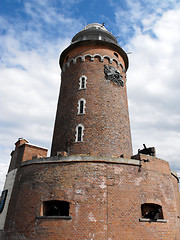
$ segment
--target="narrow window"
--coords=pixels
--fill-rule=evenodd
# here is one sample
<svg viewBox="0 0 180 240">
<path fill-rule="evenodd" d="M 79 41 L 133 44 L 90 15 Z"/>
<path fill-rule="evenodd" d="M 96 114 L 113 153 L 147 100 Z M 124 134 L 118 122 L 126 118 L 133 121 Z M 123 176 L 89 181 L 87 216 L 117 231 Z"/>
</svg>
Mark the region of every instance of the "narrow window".
<svg viewBox="0 0 180 240">
<path fill-rule="evenodd" d="M 6 190 L 2 191 L 2 192 L 0 200 L 0 212 L 1 214 L 4 208 L 5 203 L 8 191 L 9 190 Z"/>
<path fill-rule="evenodd" d="M 84 75 L 80 77 L 79 80 L 79 89 L 86 89 L 87 77 Z"/>
<path fill-rule="evenodd" d="M 83 142 L 83 138 L 84 132 L 83 134 L 84 128 L 85 127 L 81 124 L 79 124 L 78 126 L 77 124 L 76 131 L 76 142 Z"/>
<path fill-rule="evenodd" d="M 85 87 L 85 79 L 86 78 L 82 77 L 81 88 L 84 89 Z"/>
<path fill-rule="evenodd" d="M 78 111 L 78 114 L 85 114 L 85 106 L 86 100 L 82 98 L 82 100 L 81 98 L 78 102 L 78 109 L 77 107 Z"/>
<path fill-rule="evenodd" d="M 158 205 L 159 204 L 149 203 L 145 203 L 141 205 L 141 208 L 142 218 L 152 219 L 150 220 L 164 219 L 162 210 L 162 206 Z"/>
<path fill-rule="evenodd" d="M 84 101 L 80 101 L 80 113 L 82 114 L 84 111 Z"/>
<path fill-rule="evenodd" d="M 69 202 L 56 200 L 51 200 L 53 201 L 45 201 L 43 204 L 43 215 L 46 216 L 69 216 L 69 211 L 70 205 L 69 207 Z"/>
<path fill-rule="evenodd" d="M 78 141 L 81 142 L 82 140 L 82 127 L 80 125 L 78 128 Z"/>
</svg>

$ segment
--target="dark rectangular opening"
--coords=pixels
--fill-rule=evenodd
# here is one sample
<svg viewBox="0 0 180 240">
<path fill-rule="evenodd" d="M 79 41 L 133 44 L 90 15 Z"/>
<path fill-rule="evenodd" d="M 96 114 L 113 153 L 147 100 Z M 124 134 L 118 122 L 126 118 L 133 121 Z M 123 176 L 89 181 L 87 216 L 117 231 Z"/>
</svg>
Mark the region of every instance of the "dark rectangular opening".
<svg viewBox="0 0 180 240">
<path fill-rule="evenodd" d="M 78 140 L 79 142 L 82 141 L 82 127 L 80 125 L 78 128 Z"/>
<path fill-rule="evenodd" d="M 50 201 L 45 201 L 43 204 L 43 215 L 46 216 L 69 216 L 69 202 L 65 201 L 54 200 Z"/>
<path fill-rule="evenodd" d="M 84 89 L 85 87 L 85 79 L 86 78 L 82 77 L 81 88 Z"/>
<path fill-rule="evenodd" d="M 158 205 L 159 204 L 149 203 L 145 203 L 141 205 L 142 218 L 145 218 L 153 220 L 164 219 L 162 210 L 162 206 Z"/>
<path fill-rule="evenodd" d="M 0 212 L 1 214 L 4 208 L 5 203 L 8 191 L 9 190 L 6 190 L 2 191 L 2 192 L 0 200 Z"/>
<path fill-rule="evenodd" d="M 84 113 L 84 101 L 80 101 L 80 112 L 81 114 Z"/>
</svg>

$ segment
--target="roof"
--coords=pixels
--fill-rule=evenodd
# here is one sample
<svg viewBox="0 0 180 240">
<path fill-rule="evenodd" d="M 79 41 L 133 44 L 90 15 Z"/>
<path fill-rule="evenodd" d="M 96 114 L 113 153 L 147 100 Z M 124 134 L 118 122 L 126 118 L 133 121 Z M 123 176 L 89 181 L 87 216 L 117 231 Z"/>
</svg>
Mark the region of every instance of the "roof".
<svg viewBox="0 0 180 240">
<path fill-rule="evenodd" d="M 117 39 L 102 25 L 98 23 L 93 23 L 86 26 L 86 27 L 74 36 L 71 43 L 73 43 L 86 40 L 103 40 L 101 41 L 109 42 L 114 44 L 119 45 Z"/>
</svg>

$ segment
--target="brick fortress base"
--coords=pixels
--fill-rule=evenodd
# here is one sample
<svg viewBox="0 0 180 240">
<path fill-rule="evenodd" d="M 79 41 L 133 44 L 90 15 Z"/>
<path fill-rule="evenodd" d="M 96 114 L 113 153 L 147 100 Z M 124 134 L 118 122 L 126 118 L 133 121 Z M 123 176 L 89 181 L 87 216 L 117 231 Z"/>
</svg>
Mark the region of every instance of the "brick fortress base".
<svg viewBox="0 0 180 240">
<path fill-rule="evenodd" d="M 18 240 L 22 239 L 41 240 L 49 239 L 76 240 L 94 239 L 98 240 L 113 239 L 160 239 L 164 240 L 175 239 L 180 239 L 179 224 L 179 213 L 180 207 L 177 177 L 170 169 L 168 163 L 155 157 L 139 154 L 130 159 L 111 157 L 111 158 L 82 155 L 76 155 L 66 156 L 62 153 L 59 157 L 51 157 L 35 158 L 21 162 L 17 173 L 12 195 L 13 206 L 9 211 L 1 239 L 5 239 Z M 44 216 L 43 203 L 54 199 L 70 203 L 68 216 Z M 147 203 L 162 205 L 163 219 L 154 220 L 142 217 L 142 205 Z M 27 148 L 26 143 L 22 143 L 16 151 Z"/>
</svg>

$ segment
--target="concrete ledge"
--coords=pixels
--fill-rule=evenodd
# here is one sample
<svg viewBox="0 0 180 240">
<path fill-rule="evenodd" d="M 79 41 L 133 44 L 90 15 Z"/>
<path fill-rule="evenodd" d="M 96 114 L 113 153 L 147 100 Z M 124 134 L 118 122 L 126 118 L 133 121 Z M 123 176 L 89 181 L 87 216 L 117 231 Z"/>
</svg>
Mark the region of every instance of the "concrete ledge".
<svg viewBox="0 0 180 240">
<path fill-rule="evenodd" d="M 133 165 L 140 166 L 141 164 L 141 162 L 139 160 L 131 159 L 120 158 L 112 157 L 86 156 L 76 155 L 72 155 L 70 156 L 63 156 L 59 157 L 55 156 L 56 157 L 50 157 L 35 159 L 25 161 L 21 163 L 21 166 L 25 166 L 33 164 L 59 163 L 68 163 L 85 162 L 107 163 L 122 164 Z"/>
<path fill-rule="evenodd" d="M 38 216 L 35 218 L 39 219 L 48 220 L 55 220 L 59 219 L 66 220 L 70 220 L 73 218 L 70 216 Z"/>
<path fill-rule="evenodd" d="M 139 221 L 142 222 L 154 222 L 163 223 L 167 223 L 168 221 L 169 220 L 159 219 L 155 220 L 146 218 L 140 218 Z"/>
</svg>

